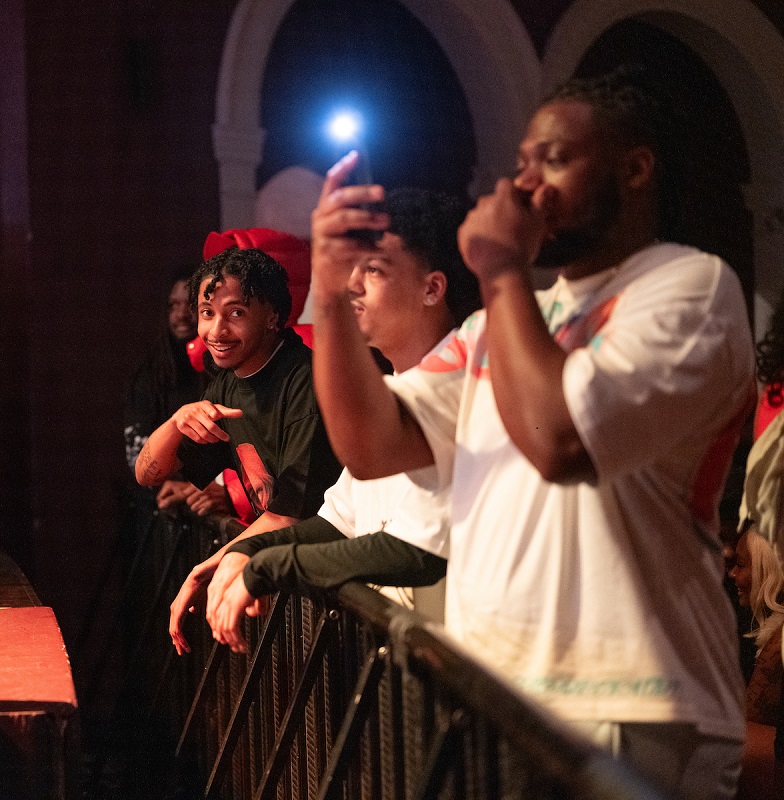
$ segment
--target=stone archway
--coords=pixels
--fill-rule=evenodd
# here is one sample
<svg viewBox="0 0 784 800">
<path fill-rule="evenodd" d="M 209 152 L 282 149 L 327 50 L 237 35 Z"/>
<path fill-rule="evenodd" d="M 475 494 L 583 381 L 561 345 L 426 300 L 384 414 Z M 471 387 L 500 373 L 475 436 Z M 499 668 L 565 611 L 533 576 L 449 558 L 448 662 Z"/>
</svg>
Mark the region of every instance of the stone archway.
<svg viewBox="0 0 784 800">
<path fill-rule="evenodd" d="M 448 4 L 434 4 L 426 0 L 399 0 L 430 32 L 448 58 L 465 94 L 473 124 L 478 160 L 472 188 L 476 194 L 490 189 L 496 177 L 508 171 L 513 161 L 522 127 L 535 107 L 539 96 L 539 62 L 532 44 L 520 20 L 507 0 L 488 0 L 479 10 L 471 0 L 453 0 Z M 264 129 L 259 125 L 261 88 L 266 64 L 277 30 L 295 0 L 241 0 L 234 12 L 225 43 L 218 83 L 213 139 L 215 155 L 219 165 L 221 228 L 245 227 L 251 224 L 256 192 L 255 178 L 264 142 Z"/>
<path fill-rule="evenodd" d="M 665 0 L 658 2 L 639 0 L 612 0 L 599 6 L 590 0 L 576 0 L 565 13 L 551 36 L 542 64 L 542 84 L 544 89 L 551 88 L 572 74 L 584 54 L 601 34 L 616 23 L 633 18 L 655 25 L 688 45 L 710 68 L 731 100 L 742 129 L 750 161 L 751 181 L 744 189 L 747 206 L 754 216 L 755 275 L 756 279 L 755 316 L 758 336 L 765 330 L 771 309 L 780 296 L 784 280 L 780 266 L 781 254 L 784 250 L 784 86 L 781 81 L 784 70 L 784 38 L 758 9 L 749 0 L 738 0 L 729 6 L 721 0 Z"/>
</svg>

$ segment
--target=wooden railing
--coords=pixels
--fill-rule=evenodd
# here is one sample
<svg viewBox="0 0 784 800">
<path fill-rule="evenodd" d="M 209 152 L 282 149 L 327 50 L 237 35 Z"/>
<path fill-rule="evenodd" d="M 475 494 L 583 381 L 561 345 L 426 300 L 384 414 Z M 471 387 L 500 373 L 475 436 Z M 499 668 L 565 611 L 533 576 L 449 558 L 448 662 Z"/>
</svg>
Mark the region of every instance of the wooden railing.
<svg viewBox="0 0 784 800">
<path fill-rule="evenodd" d="M 44 607 L 26 577 L 12 559 L 0 550 L 0 799 L 5 800 L 75 800 L 78 796 L 78 777 L 77 704 L 70 666 L 59 627 L 52 608 Z"/>
<path fill-rule="evenodd" d="M 116 708 L 117 719 L 143 740 L 134 745 L 154 755 L 135 770 L 157 786 L 171 784 L 162 795 L 248 800 L 423 800 L 427 798 L 609 798 L 661 798 L 625 766 L 563 728 L 507 684 L 490 674 L 451 642 L 442 629 L 362 585 L 349 583 L 336 592 L 311 597 L 278 595 L 266 618 L 246 620 L 249 655 L 234 654 L 214 643 L 201 613 L 194 616 L 187 631 L 192 654 L 176 657 L 168 636 L 168 606 L 190 567 L 240 530 L 234 521 L 202 521 L 190 516 L 172 518 L 156 512 L 137 516 L 138 551 L 129 575 L 128 623 L 132 638 L 124 686 Z"/>
</svg>

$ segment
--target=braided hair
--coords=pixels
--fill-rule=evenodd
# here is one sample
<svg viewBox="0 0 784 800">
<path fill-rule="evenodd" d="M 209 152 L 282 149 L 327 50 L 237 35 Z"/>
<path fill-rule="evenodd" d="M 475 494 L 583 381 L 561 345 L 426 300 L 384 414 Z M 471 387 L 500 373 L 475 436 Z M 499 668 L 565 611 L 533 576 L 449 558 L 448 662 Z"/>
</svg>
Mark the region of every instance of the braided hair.
<svg viewBox="0 0 784 800">
<path fill-rule="evenodd" d="M 684 160 L 678 133 L 678 119 L 669 97 L 663 88 L 643 66 L 623 65 L 608 73 L 594 77 L 571 79 L 557 88 L 545 99 L 545 103 L 566 100 L 574 100 L 592 106 L 600 125 L 628 146 L 644 145 L 650 148 L 656 159 L 656 172 L 659 237 L 672 240 L 679 239 Z"/>
</svg>

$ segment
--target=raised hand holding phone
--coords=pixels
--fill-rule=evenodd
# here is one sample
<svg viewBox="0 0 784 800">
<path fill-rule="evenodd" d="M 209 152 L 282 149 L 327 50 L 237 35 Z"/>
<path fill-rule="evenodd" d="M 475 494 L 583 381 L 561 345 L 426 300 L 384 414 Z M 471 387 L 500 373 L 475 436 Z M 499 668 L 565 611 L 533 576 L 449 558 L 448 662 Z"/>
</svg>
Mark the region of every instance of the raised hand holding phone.
<svg viewBox="0 0 784 800">
<path fill-rule="evenodd" d="M 317 206 L 312 215 L 312 287 L 315 292 L 323 296 L 345 294 L 349 278 L 362 253 L 375 248 L 375 240 L 351 235 L 350 231 L 369 230 L 380 236 L 389 225 L 389 218 L 386 212 L 375 210 L 374 205 L 384 201 L 384 188 L 378 185 L 346 185 L 346 181 L 357 165 L 359 154 L 354 150 L 339 161 L 328 171 Z"/>
<path fill-rule="evenodd" d="M 349 154 L 356 153 L 355 160 L 349 173 L 345 176 L 343 185 L 369 186 L 373 184 L 369 158 L 362 138 L 363 126 L 361 117 L 353 111 L 342 111 L 335 114 L 330 121 L 327 128 L 330 138 L 340 146 L 351 148 Z M 380 236 L 380 232 L 371 228 L 359 228 L 347 230 L 346 235 L 351 238 L 370 241 L 377 241 Z M 363 203 L 360 207 L 370 211 L 383 211 L 383 203 Z"/>
</svg>

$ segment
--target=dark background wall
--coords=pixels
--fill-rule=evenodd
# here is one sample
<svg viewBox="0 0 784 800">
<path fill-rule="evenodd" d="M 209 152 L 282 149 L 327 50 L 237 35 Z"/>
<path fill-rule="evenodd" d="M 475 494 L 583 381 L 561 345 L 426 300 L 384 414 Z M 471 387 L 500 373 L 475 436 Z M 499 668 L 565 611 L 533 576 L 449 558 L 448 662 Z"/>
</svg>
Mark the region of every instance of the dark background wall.
<svg viewBox="0 0 784 800">
<path fill-rule="evenodd" d="M 84 641 L 88 609 L 98 594 L 118 535 L 123 493 L 131 477 L 124 460 L 121 416 L 126 381 L 159 330 L 169 269 L 199 258 L 205 234 L 219 226 L 217 170 L 211 144 L 216 84 L 222 48 L 234 4 L 231 0 L 83 0 L 79 1 L 5 0 L 0 7 L 4 44 L 0 54 L 0 261 L 4 303 L 0 356 L 4 376 L 0 398 L 0 544 L 26 569 L 44 603 L 54 607 L 68 646 Z M 540 53 L 568 0 L 515 0 L 514 4 Z M 79 656 L 74 664 L 78 691 L 87 675 Z M 767 9 L 772 20 L 781 24 L 779 6 L 772 1 Z M 94 644 L 100 648 L 100 620 Z"/>
<path fill-rule="evenodd" d="M 0 142 L 2 177 L 2 286 L 11 313 L 5 314 L 0 356 L 5 376 L 0 401 L 4 423 L 0 449 L 0 543 L 25 569 L 44 603 L 54 607 L 68 648 L 83 636 L 88 607 L 95 596 L 117 536 L 123 488 L 131 475 L 124 462 L 121 416 L 124 389 L 130 374 L 159 330 L 169 269 L 183 262 L 198 260 L 206 233 L 218 226 L 217 176 L 210 136 L 219 59 L 231 9 L 230 4 L 193 0 L 165 2 L 20 2 L 3 3 L 4 45 Z M 78 690 L 84 676 L 78 656 L 74 665 Z"/>
</svg>

